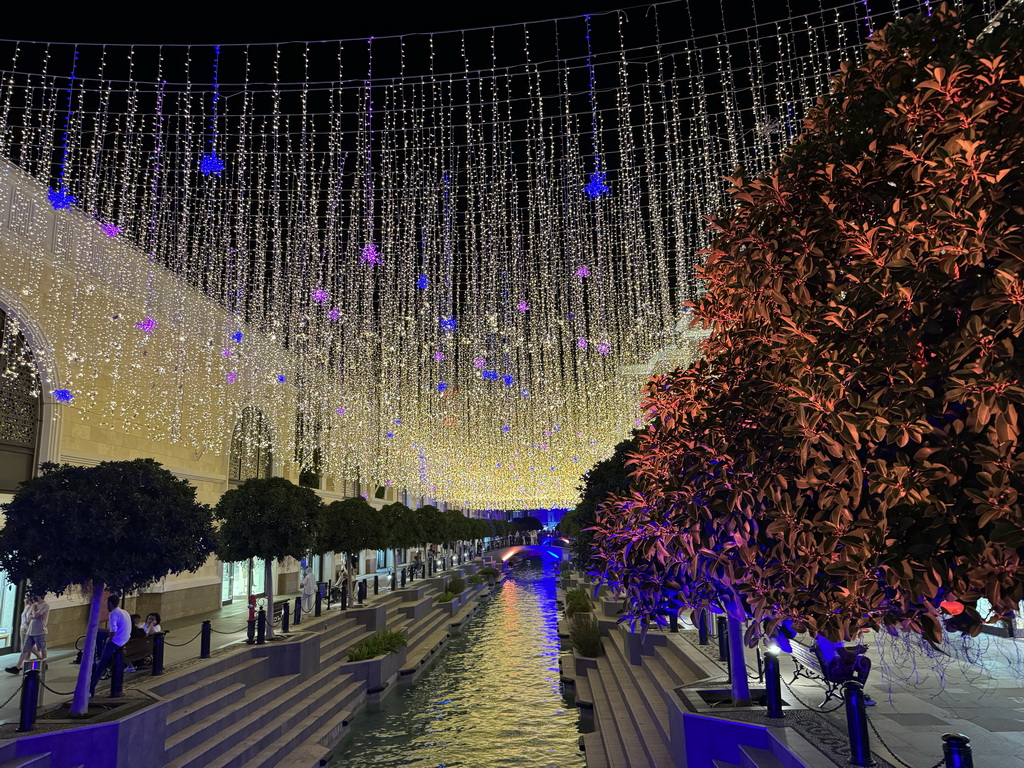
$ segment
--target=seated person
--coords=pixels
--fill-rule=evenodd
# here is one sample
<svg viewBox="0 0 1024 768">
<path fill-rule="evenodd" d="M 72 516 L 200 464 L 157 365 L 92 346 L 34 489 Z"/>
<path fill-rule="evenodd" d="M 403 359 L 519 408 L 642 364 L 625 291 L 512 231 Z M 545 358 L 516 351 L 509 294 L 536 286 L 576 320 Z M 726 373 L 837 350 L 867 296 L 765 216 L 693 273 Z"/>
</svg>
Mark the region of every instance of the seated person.
<svg viewBox="0 0 1024 768">
<path fill-rule="evenodd" d="M 146 635 L 154 635 L 152 634 L 162 633 L 160 613 L 152 612 L 147 615 L 145 624 L 143 626 Z"/>
<path fill-rule="evenodd" d="M 137 614 L 130 614 L 131 622 L 131 628 L 130 639 L 142 638 L 146 636 L 145 626 L 142 621 L 141 615 Z"/>
<path fill-rule="evenodd" d="M 854 680 L 865 686 L 870 672 L 871 660 L 865 655 L 867 651 L 866 646 L 860 644 L 849 646 L 842 642 L 834 643 L 819 635 L 816 640 L 823 661 L 832 679 L 839 682 Z M 865 704 L 870 705 L 876 704 L 865 691 Z"/>
</svg>

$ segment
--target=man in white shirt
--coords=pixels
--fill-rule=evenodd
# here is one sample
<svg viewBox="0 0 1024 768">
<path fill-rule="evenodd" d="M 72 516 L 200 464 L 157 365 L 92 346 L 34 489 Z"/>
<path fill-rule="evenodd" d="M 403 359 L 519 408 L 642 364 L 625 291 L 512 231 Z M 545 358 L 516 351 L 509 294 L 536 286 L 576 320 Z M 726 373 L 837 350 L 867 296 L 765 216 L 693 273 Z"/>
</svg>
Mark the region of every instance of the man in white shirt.
<svg viewBox="0 0 1024 768">
<path fill-rule="evenodd" d="M 93 671 L 90 689 L 90 696 L 94 696 L 96 687 L 100 679 L 110 666 L 116 651 L 123 647 L 130 639 L 132 624 L 130 614 L 119 606 L 119 596 L 112 595 L 106 600 L 109 613 L 109 634 L 103 647 L 100 658 Z"/>
</svg>

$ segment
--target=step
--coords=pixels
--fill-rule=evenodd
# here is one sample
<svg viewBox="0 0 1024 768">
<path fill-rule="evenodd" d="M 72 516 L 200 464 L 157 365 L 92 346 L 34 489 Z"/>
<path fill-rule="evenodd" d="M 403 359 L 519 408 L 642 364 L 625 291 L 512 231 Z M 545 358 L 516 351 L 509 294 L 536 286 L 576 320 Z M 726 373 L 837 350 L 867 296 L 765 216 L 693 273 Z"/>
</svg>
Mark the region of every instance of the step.
<svg viewBox="0 0 1024 768">
<path fill-rule="evenodd" d="M 713 768 L 743 768 L 740 765 L 730 762 L 722 760 L 714 759 L 711 764 Z"/>
<path fill-rule="evenodd" d="M 645 665 L 632 665 L 625 655 L 627 651 L 624 633 L 620 632 L 611 634 L 606 645 L 608 652 L 607 661 L 612 668 L 624 697 L 631 706 L 631 713 L 639 720 L 642 706 L 648 716 L 647 721 L 657 729 L 657 734 L 663 744 L 668 745 L 670 741 L 668 715 L 668 710 L 663 693 L 662 688 L 646 666 L 646 662 L 650 657 L 643 657 Z M 643 723 L 638 722 L 638 726 L 643 730 Z"/>
<path fill-rule="evenodd" d="M 620 736 L 614 715 L 617 706 L 621 712 L 622 703 L 611 696 L 605 686 L 603 677 L 598 669 L 588 671 L 588 678 L 591 684 L 596 726 L 607 762 L 616 768 L 629 768 L 631 764 L 627 757 L 627 749 L 631 748 L 638 755 L 641 751 L 634 735 L 631 745 L 627 746 Z"/>
<path fill-rule="evenodd" d="M 51 753 L 47 752 L 36 755 L 18 757 L 0 762 L 0 768 L 50 768 L 51 764 Z"/>
<path fill-rule="evenodd" d="M 280 677 L 269 679 L 255 685 L 248 686 L 243 697 L 236 699 L 218 710 L 214 716 L 194 723 L 167 737 L 165 741 L 165 757 L 170 765 L 178 765 L 178 759 L 186 760 L 180 765 L 187 765 L 196 755 L 201 756 L 210 748 L 210 742 L 230 737 L 232 726 L 251 717 L 254 712 L 253 706 L 261 700 L 274 698 L 279 688 L 290 677 Z"/>
<path fill-rule="evenodd" d="M 270 768 L 280 764 L 281 756 L 295 745 L 302 743 L 336 713 L 340 716 L 348 714 L 349 710 L 345 704 L 356 700 L 361 692 L 365 697 L 365 682 L 351 679 L 347 685 L 340 686 L 337 694 L 318 704 L 313 710 L 305 697 L 277 715 L 271 723 L 250 733 L 241 741 L 212 761 L 205 763 L 203 768 L 235 768 L 242 765 L 248 768 Z"/>
<path fill-rule="evenodd" d="M 169 737 L 178 733 L 184 728 L 194 725 L 199 721 L 211 716 L 225 704 L 231 701 L 239 691 L 244 691 L 245 687 L 244 683 L 233 683 L 193 703 L 184 706 L 168 715 L 166 722 L 166 736 Z"/>
<path fill-rule="evenodd" d="M 583 675 L 575 678 L 575 698 L 577 707 L 591 710 L 590 716 L 593 717 L 594 701 L 590 682 L 587 676 Z"/>
<path fill-rule="evenodd" d="M 596 732 L 582 734 L 579 740 L 586 759 L 586 768 L 615 768 L 609 761 L 604 749 L 600 734 Z"/>
<path fill-rule="evenodd" d="M 239 662 L 230 665 L 222 671 L 210 674 L 208 668 L 200 668 L 181 679 L 186 682 L 193 677 L 196 681 L 174 689 L 169 693 L 163 693 L 163 686 L 153 689 L 153 692 L 170 700 L 170 707 L 175 710 L 192 704 L 206 697 L 211 688 L 227 687 L 236 683 L 252 684 L 266 678 L 269 668 L 269 663 L 267 657 L 247 657 L 244 652 L 239 654 L 242 658 Z"/>
<path fill-rule="evenodd" d="M 768 750 L 740 744 L 739 747 L 741 755 L 741 760 L 740 764 L 741 768 L 785 768 L 783 762 L 771 752 Z"/>
<path fill-rule="evenodd" d="M 605 657 L 599 658 L 598 665 L 609 699 L 613 707 L 612 713 L 619 718 L 618 725 L 622 737 L 627 746 L 631 764 L 642 765 L 635 759 L 641 755 L 646 755 L 649 765 L 671 765 L 671 755 L 668 747 L 667 726 L 667 713 L 664 725 L 659 719 L 657 710 L 665 711 L 665 704 L 659 692 L 650 684 L 651 694 L 657 698 L 656 703 L 650 700 L 635 682 L 628 664 L 615 657 L 619 650 L 617 644 L 613 640 L 611 652 Z M 595 714 L 598 719 L 603 716 L 599 709 Z M 632 724 L 632 733 L 626 733 Z"/>
</svg>

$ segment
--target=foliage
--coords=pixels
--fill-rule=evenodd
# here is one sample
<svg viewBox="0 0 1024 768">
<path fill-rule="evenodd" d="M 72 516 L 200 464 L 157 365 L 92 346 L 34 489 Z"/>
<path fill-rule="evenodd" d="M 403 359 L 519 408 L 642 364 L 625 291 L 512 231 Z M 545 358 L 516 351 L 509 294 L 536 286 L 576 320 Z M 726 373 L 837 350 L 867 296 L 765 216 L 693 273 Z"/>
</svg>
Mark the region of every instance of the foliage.
<svg viewBox="0 0 1024 768">
<path fill-rule="evenodd" d="M 586 590 L 580 588 L 576 588 L 567 591 L 565 601 L 565 613 L 567 618 L 572 618 L 573 614 L 584 613 L 589 613 L 593 608 L 593 603 Z"/>
<path fill-rule="evenodd" d="M 1024 518 L 1020 507 L 1024 461 L 1018 434 L 1024 322 L 1024 193 L 1024 93 L 1021 7 L 1008 7 L 1002 23 L 983 37 L 949 10 L 902 19 L 874 36 L 862 66 L 843 65 L 831 93 L 809 115 L 805 132 L 767 179 L 733 179 L 736 211 L 713 223 L 718 232 L 703 272 L 708 291 L 695 306 L 696 319 L 712 328 L 703 359 L 689 369 L 651 380 L 646 405 L 653 424 L 640 441 L 632 493 L 606 503 L 598 515 L 594 543 L 605 581 L 626 589 L 634 617 L 649 618 L 664 606 L 721 604 L 736 618 L 748 613 L 756 619 L 748 640 L 788 619 L 796 628 L 834 640 L 851 638 L 864 628 L 900 628 L 939 642 L 943 624 L 975 634 L 983 621 L 1009 616 L 1024 595 Z M 940 605 L 963 604 L 954 621 Z M 991 614 L 978 613 L 981 597 L 991 602 Z"/>
<path fill-rule="evenodd" d="M 362 496 L 334 501 L 326 505 L 322 513 L 317 552 L 338 552 L 357 553 L 364 550 L 379 549 L 384 536 L 381 519 L 376 510 Z"/>
<path fill-rule="evenodd" d="M 440 544 L 447 540 L 445 528 L 446 518 L 440 509 L 433 505 L 423 505 L 416 510 L 423 533 L 423 539 L 420 543 Z"/>
<path fill-rule="evenodd" d="M 585 474 L 580 488 L 581 499 L 577 506 L 565 514 L 559 524 L 559 530 L 572 540 L 571 549 L 576 567 L 588 570 L 591 566 L 591 558 L 593 534 L 591 527 L 595 523 L 598 507 L 611 497 L 622 494 L 628 490 L 630 483 L 628 460 L 638 446 L 640 432 L 635 430 L 632 436 L 616 445 L 612 456 L 599 462 Z"/>
<path fill-rule="evenodd" d="M 449 580 L 446 591 L 457 595 L 465 591 L 466 587 L 466 581 L 458 576 Z"/>
<path fill-rule="evenodd" d="M 537 517 L 530 515 L 515 520 L 516 529 L 521 532 L 534 531 L 538 531 L 543 529 L 543 525 Z"/>
<path fill-rule="evenodd" d="M 483 584 L 485 581 L 484 577 L 479 574 L 474 573 L 468 577 L 467 582 L 470 584 L 476 585 Z"/>
<path fill-rule="evenodd" d="M 405 630 L 381 630 L 370 637 L 352 646 L 348 652 L 348 661 L 361 661 L 388 654 L 396 653 L 402 648 L 408 645 Z"/>
<path fill-rule="evenodd" d="M 252 478 L 222 494 L 216 508 L 216 514 L 221 523 L 218 533 L 217 555 L 225 562 L 233 562 L 253 557 L 268 561 L 289 556 L 300 557 L 314 545 L 314 536 L 320 525 L 319 517 L 322 506 L 320 499 L 312 489 L 301 487 L 282 477 Z"/>
<path fill-rule="evenodd" d="M 199 570 L 214 548 L 213 516 L 209 507 L 196 501 L 196 489 L 149 458 L 105 463 L 89 467 L 43 463 L 40 475 L 23 483 L 5 510 L 6 523 L 0 534 L 0 565 L 11 581 L 30 580 L 33 591 L 61 594 L 75 586 L 92 595 L 84 651 L 86 659 L 93 657 L 104 586 L 127 593 L 137 591 L 168 574 Z M 88 710 L 90 665 L 82 664 L 70 713 L 80 716 Z"/>
<path fill-rule="evenodd" d="M 481 567 L 477 572 L 477 574 L 489 580 L 496 580 L 500 574 L 498 570 L 490 566 Z"/>
<path fill-rule="evenodd" d="M 570 639 L 577 656 L 596 657 L 602 655 L 603 650 L 599 625 L 596 619 L 588 613 L 580 613 L 570 618 Z"/>
<path fill-rule="evenodd" d="M 438 603 L 447 603 L 452 601 L 456 595 L 450 591 L 446 591 L 440 595 L 438 599 Z"/>
<path fill-rule="evenodd" d="M 0 566 L 13 582 L 28 579 L 34 591 L 62 594 L 71 586 L 86 587 L 96 581 L 125 593 L 140 590 L 168 574 L 197 570 L 205 563 L 214 546 L 211 508 L 196 501 L 196 489 L 149 458 L 105 463 L 91 467 L 44 464 L 40 475 L 23 483 L 5 510 L 6 523 L 0 534 Z"/>
<path fill-rule="evenodd" d="M 413 510 L 401 502 L 396 502 L 385 506 L 377 513 L 381 521 L 381 530 L 382 536 L 378 548 L 402 549 L 415 546 L 424 542 L 424 533 L 419 515 Z"/>
</svg>

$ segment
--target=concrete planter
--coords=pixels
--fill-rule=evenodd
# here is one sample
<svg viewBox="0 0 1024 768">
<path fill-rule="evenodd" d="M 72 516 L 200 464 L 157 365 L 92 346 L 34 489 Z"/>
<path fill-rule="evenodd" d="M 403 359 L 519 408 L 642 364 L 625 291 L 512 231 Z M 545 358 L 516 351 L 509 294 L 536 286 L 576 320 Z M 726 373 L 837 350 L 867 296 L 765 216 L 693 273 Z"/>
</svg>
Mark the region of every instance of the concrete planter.
<svg viewBox="0 0 1024 768">
<path fill-rule="evenodd" d="M 368 701 L 378 701 L 393 689 L 398 677 L 399 670 L 405 666 L 407 658 L 407 649 L 402 647 L 399 651 L 365 660 L 345 662 L 339 666 L 340 673 L 353 675 L 357 679 L 366 680 Z"/>
<path fill-rule="evenodd" d="M 574 650 L 572 654 L 574 662 L 574 667 L 575 677 L 578 678 L 585 676 L 588 669 L 597 669 L 597 658 L 578 655 Z"/>
</svg>

